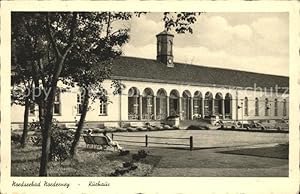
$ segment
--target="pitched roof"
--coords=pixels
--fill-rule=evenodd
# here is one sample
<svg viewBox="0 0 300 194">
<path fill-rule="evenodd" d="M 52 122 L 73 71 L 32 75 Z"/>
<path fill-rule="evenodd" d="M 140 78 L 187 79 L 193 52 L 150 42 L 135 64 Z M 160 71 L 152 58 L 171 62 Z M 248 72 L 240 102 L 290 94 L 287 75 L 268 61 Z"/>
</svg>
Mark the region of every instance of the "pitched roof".
<svg viewBox="0 0 300 194">
<path fill-rule="evenodd" d="M 155 60 L 149 59 L 130 57 L 126 57 L 122 56 L 114 60 L 112 67 L 113 77 L 131 80 L 152 81 L 156 82 L 179 83 L 192 84 L 199 85 L 197 84 L 226 86 L 239 87 L 254 87 L 254 83 L 258 87 L 274 88 L 277 84 L 280 87 L 289 87 L 289 78 L 282 76 L 264 74 L 234 70 L 217 68 L 179 63 L 174 63 L 174 68 L 166 67 L 168 66 Z"/>
</svg>

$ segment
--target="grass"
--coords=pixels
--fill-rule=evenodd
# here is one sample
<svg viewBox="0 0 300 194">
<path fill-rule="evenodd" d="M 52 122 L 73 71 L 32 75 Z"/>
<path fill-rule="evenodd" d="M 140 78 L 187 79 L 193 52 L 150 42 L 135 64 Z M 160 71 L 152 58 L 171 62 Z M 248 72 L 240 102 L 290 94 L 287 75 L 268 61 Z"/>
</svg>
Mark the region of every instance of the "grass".
<svg viewBox="0 0 300 194">
<path fill-rule="evenodd" d="M 283 159 L 288 159 L 288 153 L 289 155 L 288 149 L 289 151 L 289 145 L 287 144 L 280 144 L 274 147 L 253 148 L 243 149 L 239 149 L 227 151 L 219 152 L 222 153 L 229 154 L 244 155 L 262 157 L 274 158 Z"/>
<path fill-rule="evenodd" d="M 103 151 L 97 150 L 87 149 L 80 147 L 78 153 L 75 159 L 68 159 L 62 162 L 63 163 L 53 161 L 49 162 L 48 171 L 49 176 L 85 176 L 89 177 L 98 176 L 110 176 L 115 170 L 123 168 L 123 163 L 131 161 L 134 153 L 130 153 L 124 156 L 119 156 L 117 152 L 109 151 L 111 150 Z M 11 176 L 38 176 L 39 170 L 39 160 L 41 152 L 41 148 L 29 144 L 26 148 L 22 148 L 18 145 L 12 144 Z M 125 174 L 122 176 L 146 176 L 151 173 L 154 165 L 156 165 L 159 160 L 159 157 L 151 156 L 151 155 L 139 161 L 133 161 L 137 167 L 136 169 Z"/>
</svg>

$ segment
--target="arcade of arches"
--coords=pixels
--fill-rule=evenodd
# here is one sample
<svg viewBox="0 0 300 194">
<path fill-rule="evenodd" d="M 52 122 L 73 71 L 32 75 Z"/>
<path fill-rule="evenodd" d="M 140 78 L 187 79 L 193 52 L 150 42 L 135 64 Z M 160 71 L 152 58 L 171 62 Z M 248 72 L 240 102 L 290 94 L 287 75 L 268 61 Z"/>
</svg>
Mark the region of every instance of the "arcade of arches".
<svg viewBox="0 0 300 194">
<path fill-rule="evenodd" d="M 179 116 L 181 120 L 189 120 L 208 117 L 206 116 L 216 115 L 224 119 L 232 119 L 232 95 L 228 93 L 224 96 L 220 93 L 217 93 L 214 97 L 211 92 L 206 92 L 204 97 L 200 91 L 196 91 L 193 95 L 190 91 L 186 90 L 181 94 L 176 90 L 174 88 L 168 95 L 166 91 L 162 88 L 158 90 L 156 95 L 151 88 L 146 88 L 141 92 L 135 87 L 133 87 L 128 90 L 128 120 L 162 120 L 169 116 Z"/>
</svg>

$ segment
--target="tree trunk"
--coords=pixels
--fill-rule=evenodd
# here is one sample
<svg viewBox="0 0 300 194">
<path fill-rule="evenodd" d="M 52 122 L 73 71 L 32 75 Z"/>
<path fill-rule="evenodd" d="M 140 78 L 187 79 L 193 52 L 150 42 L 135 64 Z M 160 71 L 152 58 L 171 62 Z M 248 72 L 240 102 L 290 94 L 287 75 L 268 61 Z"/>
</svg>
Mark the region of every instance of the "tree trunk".
<svg viewBox="0 0 300 194">
<path fill-rule="evenodd" d="M 40 164 L 39 176 L 47 176 L 47 168 L 49 157 L 52 128 L 53 111 L 54 99 L 57 87 L 57 84 L 52 84 L 52 87 L 49 95 L 49 99 L 47 99 L 46 104 L 45 115 L 43 125 L 44 125 L 42 131 L 42 153 L 41 157 Z"/>
<path fill-rule="evenodd" d="M 21 147 L 23 147 L 23 149 L 26 145 L 27 138 L 28 132 L 28 120 L 29 112 L 30 102 L 29 97 L 26 97 L 25 100 L 25 105 L 24 116 L 23 127 L 23 131 L 21 140 L 20 144 L 21 142 Z"/>
<path fill-rule="evenodd" d="M 55 68 L 53 77 L 50 86 L 50 92 L 48 97 L 49 98 L 45 100 L 45 116 L 43 117 L 43 121 L 42 125 L 44 125 L 42 131 L 42 153 L 40 161 L 40 165 L 39 176 L 47 176 L 47 167 L 49 158 L 51 139 L 52 129 L 53 109 L 55 96 L 57 88 L 57 85 L 58 79 L 62 70 L 63 64 L 65 60 L 67 52 L 58 60 L 59 61 L 56 66 Z"/>
<path fill-rule="evenodd" d="M 56 52 L 56 64 L 53 72 L 53 76 L 50 83 L 50 90 L 49 99 L 46 100 L 45 114 L 43 123 L 42 138 L 43 136 L 42 143 L 42 153 L 40 161 L 40 165 L 39 176 L 47 176 L 47 167 L 49 158 L 50 148 L 51 139 L 52 127 L 53 109 L 54 103 L 55 93 L 56 95 L 57 84 L 59 77 L 62 71 L 64 62 L 68 53 L 71 49 L 73 47 L 73 43 L 74 35 L 76 27 L 76 23 L 77 13 L 73 14 L 72 24 L 73 24 L 71 29 L 69 42 L 65 49 L 64 53 L 60 53 L 55 42 L 50 30 L 49 24 L 47 19 L 47 25 L 50 41 L 52 45 Z"/>
<path fill-rule="evenodd" d="M 75 135 L 71 148 L 70 152 L 72 159 L 76 155 L 77 147 L 78 146 L 80 137 L 84 123 L 88 109 L 89 101 L 89 94 L 87 89 L 85 87 L 85 92 L 86 90 L 84 97 L 82 111 L 80 119 L 76 130 Z"/>
</svg>

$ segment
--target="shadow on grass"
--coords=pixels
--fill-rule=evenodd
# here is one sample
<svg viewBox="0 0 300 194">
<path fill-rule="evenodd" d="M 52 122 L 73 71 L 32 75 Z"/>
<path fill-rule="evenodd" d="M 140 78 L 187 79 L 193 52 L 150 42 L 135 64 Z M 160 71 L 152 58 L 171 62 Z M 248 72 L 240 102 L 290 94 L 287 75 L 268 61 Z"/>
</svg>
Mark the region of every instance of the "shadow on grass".
<svg viewBox="0 0 300 194">
<path fill-rule="evenodd" d="M 229 154 L 240 155 L 244 155 L 260 157 L 274 158 L 281 159 L 288 159 L 289 151 L 289 145 L 287 144 L 279 144 L 279 145 L 272 147 L 253 148 L 239 149 L 227 151 L 221 151 L 217 153 Z"/>
<path fill-rule="evenodd" d="M 128 162 L 135 161 L 132 158 L 133 153 L 130 153 L 126 155 L 121 156 L 117 153 L 113 153 L 108 155 L 107 154 L 106 158 L 111 161 L 119 160 L 120 161 L 124 162 Z M 151 165 L 155 167 L 160 161 L 162 157 L 162 156 L 148 154 L 145 158 L 141 158 L 138 162 Z"/>
<path fill-rule="evenodd" d="M 265 129 L 266 130 L 257 129 L 249 129 L 251 130 L 243 129 L 223 129 L 219 128 L 218 130 L 223 131 L 232 131 L 247 132 L 253 132 L 268 133 L 289 133 L 289 131 L 283 130 L 279 130 L 281 131 L 277 130 L 271 130 Z"/>
</svg>

